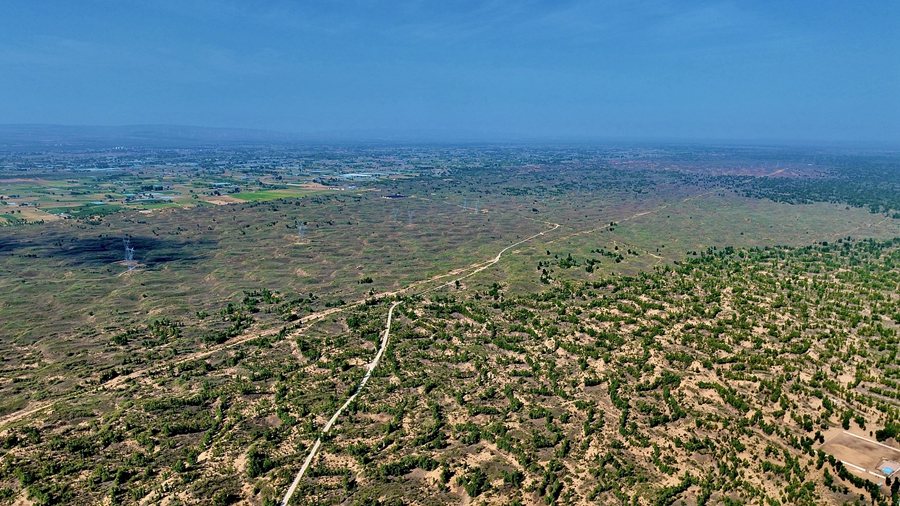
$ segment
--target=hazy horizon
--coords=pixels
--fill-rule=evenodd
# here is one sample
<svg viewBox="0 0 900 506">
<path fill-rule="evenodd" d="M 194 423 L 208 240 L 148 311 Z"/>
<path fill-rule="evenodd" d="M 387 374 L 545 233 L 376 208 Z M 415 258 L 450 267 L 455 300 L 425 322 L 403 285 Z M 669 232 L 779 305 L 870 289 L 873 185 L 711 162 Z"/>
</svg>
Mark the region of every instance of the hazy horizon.
<svg viewBox="0 0 900 506">
<path fill-rule="evenodd" d="M 218 1 L 45 3 L 40 5 L 14 0 L 0 22 L 0 61 L 6 78 L 0 81 L 0 125 L 174 126 L 263 130 L 319 138 L 472 141 L 620 141 L 810 143 L 832 142 L 868 145 L 900 145 L 900 39 L 900 5 L 883 3 L 832 4 L 759 2 L 748 6 L 726 1 L 662 2 L 592 2 L 532 3 L 468 2 L 452 5 L 427 5 L 415 2 L 328 2 L 244 4 Z"/>
<path fill-rule="evenodd" d="M 553 136 L 497 134 L 493 135 L 470 131 L 410 130 L 343 130 L 316 132 L 295 132 L 267 129 L 186 125 L 71 125 L 49 124 L 0 124 L 0 151 L 16 151 L 54 147 L 58 149 L 151 148 L 177 147 L 182 148 L 239 145 L 253 146 L 324 145 L 354 145 L 437 146 L 441 145 L 454 146 L 535 146 L 612 148 L 630 146 L 647 148 L 669 146 L 700 147 L 739 147 L 746 148 L 855 150 L 892 152 L 900 149 L 900 142 L 848 140 L 808 140 L 761 138 L 688 138 L 589 136 Z"/>
</svg>

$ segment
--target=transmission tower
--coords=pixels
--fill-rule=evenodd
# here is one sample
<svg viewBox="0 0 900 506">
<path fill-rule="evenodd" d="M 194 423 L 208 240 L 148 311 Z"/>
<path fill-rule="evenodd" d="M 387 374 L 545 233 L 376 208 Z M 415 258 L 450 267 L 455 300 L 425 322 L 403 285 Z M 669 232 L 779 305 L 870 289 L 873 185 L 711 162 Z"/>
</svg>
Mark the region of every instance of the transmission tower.
<svg viewBox="0 0 900 506">
<path fill-rule="evenodd" d="M 129 271 L 134 270 L 137 264 L 134 261 L 134 252 L 135 248 L 130 245 L 130 239 L 126 237 L 123 240 L 125 252 L 125 265 L 127 266 Z"/>
<path fill-rule="evenodd" d="M 413 211 L 411 210 L 409 210 L 407 211 L 408 215 L 408 224 L 411 225 L 412 225 L 413 215 Z"/>
<path fill-rule="evenodd" d="M 298 221 L 296 223 L 297 225 L 298 233 L 300 241 L 303 242 L 305 239 L 305 233 L 306 227 L 305 223 Z"/>
</svg>

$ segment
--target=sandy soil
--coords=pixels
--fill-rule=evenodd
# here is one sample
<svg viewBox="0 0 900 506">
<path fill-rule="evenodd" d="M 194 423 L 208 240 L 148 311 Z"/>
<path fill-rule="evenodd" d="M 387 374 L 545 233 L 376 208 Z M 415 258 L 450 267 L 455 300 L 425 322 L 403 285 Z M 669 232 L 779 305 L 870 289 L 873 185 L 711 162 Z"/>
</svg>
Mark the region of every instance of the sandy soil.
<svg viewBox="0 0 900 506">
<path fill-rule="evenodd" d="M 204 201 L 212 204 L 219 205 L 227 205 L 237 203 L 244 203 L 245 201 L 229 196 L 219 196 L 205 199 Z"/>
<path fill-rule="evenodd" d="M 885 474 L 876 468 L 882 460 L 900 460 L 900 450 L 859 435 L 844 431 L 839 431 L 818 448 L 844 463 L 849 471 L 878 483 L 884 483 Z"/>
<path fill-rule="evenodd" d="M 24 206 L 12 207 L 17 212 L 13 217 L 24 219 L 30 222 L 41 220 L 48 222 L 62 219 L 60 217 L 33 207 Z M 0 208 L 0 214 L 4 214 L 5 209 Z"/>
</svg>

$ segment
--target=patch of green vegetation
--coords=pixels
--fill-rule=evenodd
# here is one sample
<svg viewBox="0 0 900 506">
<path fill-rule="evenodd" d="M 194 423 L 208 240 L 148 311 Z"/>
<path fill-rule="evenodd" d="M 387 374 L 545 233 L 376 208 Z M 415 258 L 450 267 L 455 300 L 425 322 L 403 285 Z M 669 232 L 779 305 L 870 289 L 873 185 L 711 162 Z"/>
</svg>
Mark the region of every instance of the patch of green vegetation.
<svg viewBox="0 0 900 506">
<path fill-rule="evenodd" d="M 110 204 L 94 204 L 88 203 L 76 207 L 62 208 L 53 208 L 47 209 L 47 212 L 54 213 L 66 213 L 75 218 L 85 218 L 102 217 L 117 213 L 123 209 L 122 206 Z"/>
<path fill-rule="evenodd" d="M 263 190 L 265 191 L 247 192 L 242 192 L 231 195 L 231 196 L 240 200 L 253 202 L 254 201 L 263 201 L 295 196 L 300 196 L 308 192 L 299 191 L 281 190 Z"/>
<path fill-rule="evenodd" d="M 0 219 L 5 220 L 7 225 L 13 226 L 22 225 L 28 221 L 20 217 L 7 214 L 0 214 Z"/>
</svg>

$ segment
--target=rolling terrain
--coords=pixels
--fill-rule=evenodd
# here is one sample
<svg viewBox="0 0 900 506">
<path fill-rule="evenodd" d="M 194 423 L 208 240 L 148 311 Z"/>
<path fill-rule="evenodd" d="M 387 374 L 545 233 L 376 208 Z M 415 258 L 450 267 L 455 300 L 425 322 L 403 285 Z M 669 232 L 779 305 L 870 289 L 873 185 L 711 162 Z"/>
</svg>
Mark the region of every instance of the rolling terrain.
<svg viewBox="0 0 900 506">
<path fill-rule="evenodd" d="M 171 180 L 181 194 L 166 203 L 121 202 L 102 212 L 73 196 L 67 208 L 84 210 L 50 219 L 7 219 L 0 236 L 0 504 L 278 504 L 299 474 L 289 504 L 826 504 L 890 502 L 897 489 L 882 469 L 879 445 L 898 449 L 897 328 L 900 321 L 900 205 L 894 205 L 890 189 L 897 160 L 889 155 L 754 149 L 618 149 L 472 147 L 419 152 L 376 150 L 282 154 L 283 165 L 266 149 L 264 173 L 254 173 L 251 188 L 215 202 L 219 176 L 211 159 L 99 176 L 42 166 L 2 174 L 6 201 L 33 213 L 52 204 L 29 206 L 65 183 L 71 188 L 107 184 L 113 201 L 131 192 L 123 181 Z M 219 152 L 228 181 L 247 181 L 249 163 Z M 833 455 L 854 437 L 866 439 L 853 452 Z M 134 249 L 134 264 L 124 261 L 124 238 Z"/>
</svg>

